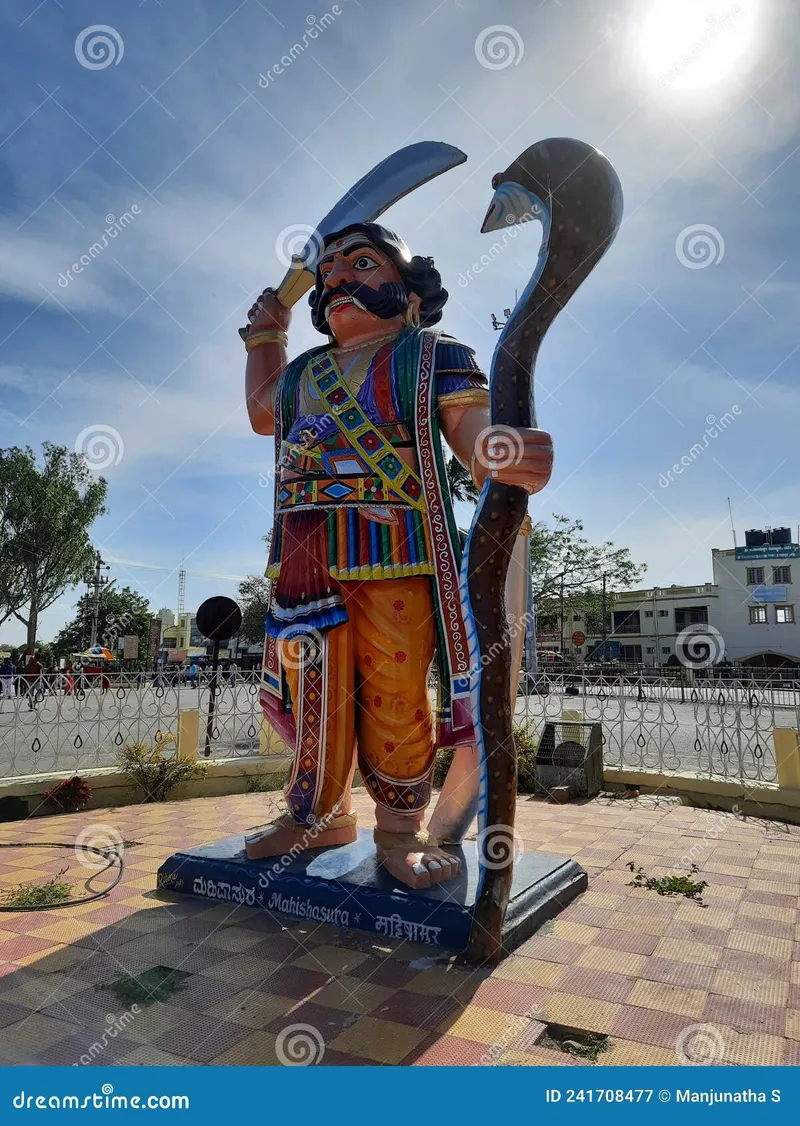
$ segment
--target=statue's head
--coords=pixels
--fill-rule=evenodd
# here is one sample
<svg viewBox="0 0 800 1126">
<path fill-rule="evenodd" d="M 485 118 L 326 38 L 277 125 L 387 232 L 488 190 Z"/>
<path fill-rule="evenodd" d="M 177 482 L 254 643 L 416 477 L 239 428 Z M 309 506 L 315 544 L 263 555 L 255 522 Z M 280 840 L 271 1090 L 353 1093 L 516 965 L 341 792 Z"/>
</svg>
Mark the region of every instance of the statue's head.
<svg viewBox="0 0 800 1126">
<path fill-rule="evenodd" d="M 377 224 L 366 223 L 352 225 L 327 237 L 318 258 L 315 288 L 309 297 L 314 327 L 342 344 L 368 339 L 409 323 L 427 326 L 438 322 L 448 295 L 431 258 L 412 256 L 405 242 L 393 232 Z"/>
</svg>

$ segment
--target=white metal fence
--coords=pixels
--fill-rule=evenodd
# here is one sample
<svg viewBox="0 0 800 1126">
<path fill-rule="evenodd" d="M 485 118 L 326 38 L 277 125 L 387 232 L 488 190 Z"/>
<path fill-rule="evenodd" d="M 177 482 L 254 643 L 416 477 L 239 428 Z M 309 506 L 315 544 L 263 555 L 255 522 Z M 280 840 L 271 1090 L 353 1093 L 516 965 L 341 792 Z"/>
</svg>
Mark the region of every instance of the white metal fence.
<svg viewBox="0 0 800 1126">
<path fill-rule="evenodd" d="M 516 719 L 540 734 L 546 721 L 559 719 L 564 710 L 579 711 L 584 720 L 602 723 L 605 765 L 612 767 L 699 774 L 703 777 L 775 783 L 776 773 L 772 731 L 775 726 L 800 728 L 800 682 L 785 682 L 774 686 L 760 681 L 703 679 L 687 686 L 669 678 L 630 674 L 608 677 L 594 674 L 546 674 L 524 685 L 516 702 Z M 23 677 L 4 683 L 0 697 L 0 779 L 113 765 L 121 748 L 129 743 L 152 743 L 159 734 L 177 734 L 179 711 L 199 708 L 201 734 L 200 751 L 203 756 L 209 691 L 207 682 L 194 687 L 186 683 L 132 673 L 70 683 L 63 677 L 29 684 Z M 272 731 L 261 746 L 262 715 L 259 703 L 259 672 L 238 672 L 228 679 L 220 675 L 209 756 L 215 759 L 278 753 L 286 750 Z"/>
</svg>

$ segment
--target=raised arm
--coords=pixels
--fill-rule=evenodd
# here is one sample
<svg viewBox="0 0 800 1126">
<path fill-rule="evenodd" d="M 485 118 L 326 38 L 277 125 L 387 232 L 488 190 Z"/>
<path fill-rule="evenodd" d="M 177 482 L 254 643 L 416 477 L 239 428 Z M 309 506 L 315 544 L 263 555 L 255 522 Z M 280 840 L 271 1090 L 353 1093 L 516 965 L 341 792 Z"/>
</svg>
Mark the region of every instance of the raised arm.
<svg viewBox="0 0 800 1126">
<path fill-rule="evenodd" d="M 274 393 L 277 380 L 287 364 L 287 334 L 291 316 L 291 310 L 282 305 L 272 289 L 266 289 L 248 313 L 249 328 L 244 340 L 247 350 L 246 375 L 246 403 L 252 428 L 257 434 L 274 435 Z"/>
</svg>

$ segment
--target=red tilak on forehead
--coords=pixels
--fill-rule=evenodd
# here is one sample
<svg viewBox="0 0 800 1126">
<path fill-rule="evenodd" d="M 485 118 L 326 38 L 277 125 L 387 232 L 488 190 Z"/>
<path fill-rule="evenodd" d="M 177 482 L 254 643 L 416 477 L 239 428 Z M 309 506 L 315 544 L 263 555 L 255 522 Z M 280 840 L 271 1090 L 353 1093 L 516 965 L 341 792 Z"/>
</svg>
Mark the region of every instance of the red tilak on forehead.
<svg viewBox="0 0 800 1126">
<path fill-rule="evenodd" d="M 336 254 L 343 253 L 347 253 L 358 248 L 365 248 L 370 250 L 385 257 L 382 251 L 372 243 L 363 235 L 363 234 L 357 233 L 335 241 L 326 247 L 321 263 L 331 260 Z"/>
</svg>

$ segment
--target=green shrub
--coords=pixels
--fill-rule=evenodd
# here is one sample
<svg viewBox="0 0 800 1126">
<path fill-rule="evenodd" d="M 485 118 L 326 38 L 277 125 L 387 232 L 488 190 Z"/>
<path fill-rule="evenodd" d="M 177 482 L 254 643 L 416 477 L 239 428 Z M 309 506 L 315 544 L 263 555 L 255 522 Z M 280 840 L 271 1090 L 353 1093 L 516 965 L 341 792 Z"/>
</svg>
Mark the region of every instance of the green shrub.
<svg viewBox="0 0 800 1126">
<path fill-rule="evenodd" d="M 174 736 L 166 735 L 157 738 L 152 746 L 142 742 L 125 746 L 119 753 L 118 762 L 121 769 L 143 793 L 145 802 L 158 802 L 167 800 L 167 795 L 184 781 L 205 777 L 207 765 L 177 758 L 175 752 L 170 756 L 164 755 L 164 749 L 174 742 Z"/>
<path fill-rule="evenodd" d="M 517 752 L 518 774 L 518 784 L 517 788 L 519 793 L 534 793 L 534 774 L 537 743 L 535 733 L 529 725 L 514 725 L 514 736 Z M 442 787 L 453 759 L 454 748 L 444 748 L 437 751 L 434 769 L 433 784 L 436 789 Z"/>
</svg>

